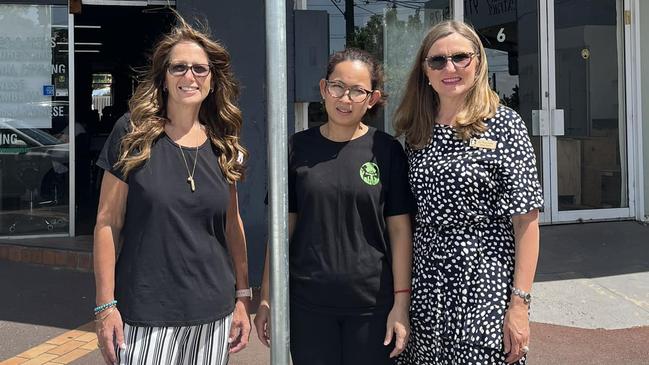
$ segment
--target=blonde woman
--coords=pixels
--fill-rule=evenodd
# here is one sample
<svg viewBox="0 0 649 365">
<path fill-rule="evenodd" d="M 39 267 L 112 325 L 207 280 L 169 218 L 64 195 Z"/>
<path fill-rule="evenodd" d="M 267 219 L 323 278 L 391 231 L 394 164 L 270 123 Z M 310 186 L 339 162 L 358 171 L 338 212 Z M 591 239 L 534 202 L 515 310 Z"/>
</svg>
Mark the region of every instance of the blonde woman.
<svg viewBox="0 0 649 365">
<path fill-rule="evenodd" d="M 412 296 L 410 313 L 412 334 L 406 350 L 399 359 L 399 363 L 416 365 L 524 363 L 530 337 L 528 313 L 539 245 L 538 210 L 543 203 L 535 165 L 535 157 L 524 123 L 516 112 L 499 104 L 499 97 L 489 88 L 487 59 L 483 46 L 473 29 L 460 21 L 446 21 L 433 27 L 424 38 L 408 80 L 405 94 L 395 114 L 396 131 L 406 137 L 410 184 L 418 207 L 414 239 Z"/>
<path fill-rule="evenodd" d="M 246 244 L 238 207 L 236 182 L 243 178 L 242 160 L 246 153 L 239 140 L 242 118 L 237 103 L 238 89 L 230 67 L 230 56 L 222 46 L 178 17 L 178 25 L 155 46 L 149 68 L 129 103 L 130 113 L 117 122 L 102 151 L 98 165 L 105 169 L 94 236 L 94 261 L 96 284 L 96 327 L 100 348 L 106 364 L 227 364 L 229 352 L 237 352 L 246 346 L 250 329 Z"/>
</svg>

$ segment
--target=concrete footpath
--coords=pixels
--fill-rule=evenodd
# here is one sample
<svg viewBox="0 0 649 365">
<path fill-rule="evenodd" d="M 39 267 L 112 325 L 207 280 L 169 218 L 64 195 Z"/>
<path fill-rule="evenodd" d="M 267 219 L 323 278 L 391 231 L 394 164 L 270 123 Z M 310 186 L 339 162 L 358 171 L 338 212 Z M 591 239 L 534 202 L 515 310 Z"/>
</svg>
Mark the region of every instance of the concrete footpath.
<svg viewBox="0 0 649 365">
<path fill-rule="evenodd" d="M 530 346 L 529 364 L 536 365 L 570 364 L 597 365 L 630 364 L 649 365 L 649 227 L 635 222 L 609 222 L 541 227 L 541 251 L 534 288 L 534 299 L 531 313 L 532 327 L 532 338 Z"/>
<path fill-rule="evenodd" d="M 532 339 L 530 344 L 529 365 L 610 365 L 614 364 L 649 365 L 649 227 L 633 222 L 606 222 L 542 227 L 541 252 L 533 293 L 532 320 Z M 64 269 L 0 260 L 0 365 L 27 364 L 103 364 L 94 341 L 91 328 L 82 326 L 92 321 L 91 309 L 94 303 L 94 283 L 92 274 Z M 231 358 L 230 365 L 269 365 L 269 353 L 252 334 L 249 348 Z"/>
</svg>

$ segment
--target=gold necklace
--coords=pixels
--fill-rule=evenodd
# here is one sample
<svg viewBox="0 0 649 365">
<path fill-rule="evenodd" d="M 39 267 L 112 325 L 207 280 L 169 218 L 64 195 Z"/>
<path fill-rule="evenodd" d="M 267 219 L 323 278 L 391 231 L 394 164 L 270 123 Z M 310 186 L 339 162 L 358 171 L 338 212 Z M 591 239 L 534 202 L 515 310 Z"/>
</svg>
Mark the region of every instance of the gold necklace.
<svg viewBox="0 0 649 365">
<path fill-rule="evenodd" d="M 191 192 L 195 192 L 196 188 L 195 180 L 194 179 L 194 175 L 197 162 L 199 144 L 198 146 L 198 139 L 195 153 L 195 157 L 193 167 L 191 172 L 191 174 L 182 148 L 179 143 L 178 146 L 180 150 L 181 154 L 181 155 L 186 167 L 188 175 L 186 182 L 190 185 Z"/>
</svg>

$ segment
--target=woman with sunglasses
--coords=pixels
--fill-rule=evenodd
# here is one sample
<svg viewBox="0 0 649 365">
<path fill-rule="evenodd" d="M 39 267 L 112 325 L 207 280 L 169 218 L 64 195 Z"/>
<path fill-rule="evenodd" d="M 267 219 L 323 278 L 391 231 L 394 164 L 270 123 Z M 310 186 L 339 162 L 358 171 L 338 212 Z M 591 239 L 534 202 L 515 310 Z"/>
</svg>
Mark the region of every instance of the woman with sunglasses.
<svg viewBox="0 0 649 365">
<path fill-rule="evenodd" d="M 237 352 L 246 346 L 250 329 L 248 310 L 251 294 L 248 285 L 246 243 L 238 206 L 236 182 L 243 178 L 245 150 L 240 144 L 241 113 L 236 105 L 238 90 L 230 65 L 230 57 L 225 48 L 204 33 L 193 29 L 178 15 L 178 25 L 155 46 L 149 66 L 129 103 L 130 112 L 117 122 L 97 162 L 104 170 L 94 241 L 94 260 L 97 305 L 95 309 L 98 345 L 107 364 L 227 364 L 229 352 Z"/>
<path fill-rule="evenodd" d="M 409 180 L 417 205 L 416 225 L 414 237 L 412 297 L 410 313 L 412 332 L 411 340 L 398 362 L 404 365 L 481 364 L 524 364 L 530 337 L 528 313 L 539 247 L 538 210 L 543 204 L 536 168 L 535 155 L 524 123 L 516 112 L 500 104 L 498 95 L 489 88 L 486 52 L 474 30 L 462 22 L 446 21 L 433 27 L 424 38 L 408 80 L 404 96 L 395 114 L 395 125 L 398 134 L 405 135 L 409 167 Z"/>
<path fill-rule="evenodd" d="M 320 81 L 320 89 L 328 120 L 323 125 L 293 134 L 289 146 L 290 320 L 290 340 L 293 365 L 374 365 L 393 364 L 396 356 L 404 349 L 409 334 L 408 317 L 411 258 L 411 234 L 409 214 L 412 206 L 407 179 L 406 156 L 401 146 L 393 137 L 363 123 L 371 112 L 375 114 L 385 99 L 382 94 L 383 76 L 381 65 L 366 51 L 348 49 L 333 54 L 330 58 L 325 79 Z M 269 268 L 267 255 L 262 290 L 262 300 L 254 320 L 260 340 L 269 346 Z"/>
</svg>

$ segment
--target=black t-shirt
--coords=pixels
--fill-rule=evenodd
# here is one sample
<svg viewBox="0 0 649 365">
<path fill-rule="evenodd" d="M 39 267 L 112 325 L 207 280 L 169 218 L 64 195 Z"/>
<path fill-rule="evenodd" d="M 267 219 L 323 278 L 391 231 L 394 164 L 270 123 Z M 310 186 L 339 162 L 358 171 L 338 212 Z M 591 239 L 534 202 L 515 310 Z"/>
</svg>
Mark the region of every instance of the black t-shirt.
<svg viewBox="0 0 649 365">
<path fill-rule="evenodd" d="M 334 142 L 323 137 L 317 127 L 293 135 L 289 147 L 289 211 L 298 215 L 290 245 L 290 281 L 291 303 L 317 311 L 340 314 L 363 314 L 388 310 L 393 305 L 393 283 L 391 251 L 385 217 L 410 213 L 413 207 L 407 176 L 407 161 L 402 146 L 391 136 L 372 128 L 363 136 L 347 142 Z"/>
<path fill-rule="evenodd" d="M 130 128 L 127 114 L 117 122 L 102 151 L 97 164 L 128 184 L 128 193 L 124 224 L 121 234 L 123 244 L 116 265 L 115 295 L 121 315 L 127 324 L 143 326 L 184 326 L 208 323 L 220 319 L 232 312 L 234 308 L 235 279 L 231 259 L 226 245 L 225 232 L 226 216 L 229 199 L 229 186 L 217 161 L 218 153 L 208 140 L 199 147 L 195 173 L 196 192 L 192 192 L 187 181 L 188 174 L 179 146 L 164 134 L 152 145 L 150 158 L 145 164 L 130 172 L 126 181 L 121 171 L 114 168 L 119 156 L 121 139 Z M 190 170 L 196 155 L 196 148 L 182 148 Z"/>
</svg>

